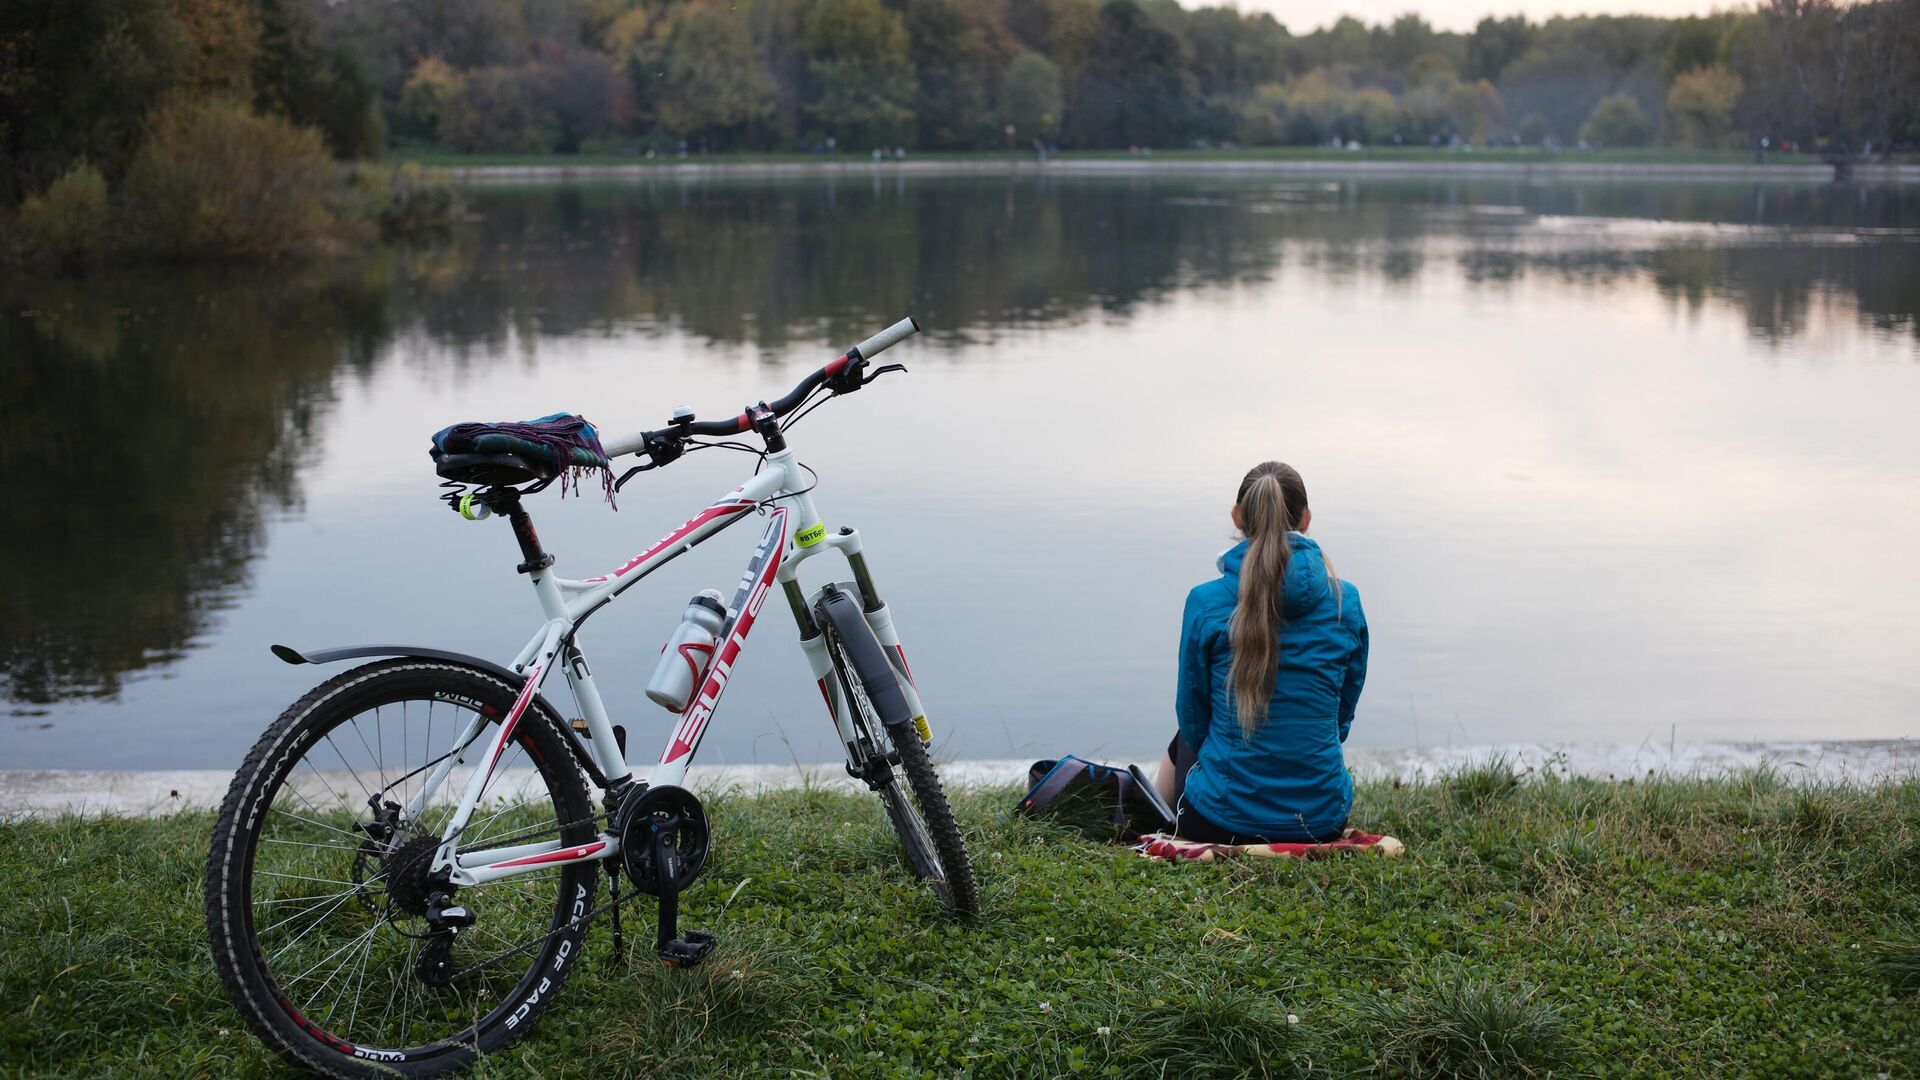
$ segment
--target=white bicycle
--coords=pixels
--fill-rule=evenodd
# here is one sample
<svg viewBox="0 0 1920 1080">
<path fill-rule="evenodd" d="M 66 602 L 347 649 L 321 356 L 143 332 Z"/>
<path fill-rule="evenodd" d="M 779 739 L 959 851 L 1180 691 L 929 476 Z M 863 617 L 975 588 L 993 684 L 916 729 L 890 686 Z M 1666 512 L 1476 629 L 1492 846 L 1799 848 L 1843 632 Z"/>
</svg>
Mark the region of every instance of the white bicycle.
<svg viewBox="0 0 1920 1080">
<path fill-rule="evenodd" d="M 812 499 L 816 478 L 788 446 L 784 432 L 820 402 L 855 391 L 897 365 L 871 369 L 871 358 L 919 329 L 909 318 L 841 355 L 780 398 L 721 421 L 698 422 L 683 408 L 668 427 L 600 444 L 588 425 L 582 448 L 519 439 L 526 425 L 463 425 L 472 450 L 434 453 L 453 505 L 467 517 L 508 519 L 547 621 L 508 666 L 436 649 L 374 645 L 301 652 L 279 644 L 272 651 L 295 665 L 382 656 L 325 682 L 287 709 L 255 745 L 233 780 L 214 829 L 204 896 L 213 954 L 229 995 L 254 1032 L 288 1061 L 334 1076 L 441 1075 L 505 1047 L 530 1030 L 579 961 L 591 919 L 609 910 L 620 949 L 620 905 L 638 892 L 659 898 L 658 953 L 672 966 L 698 964 L 715 945 L 710 934 L 677 932 L 678 895 L 700 875 L 710 846 L 704 809 L 683 783 L 746 640 L 772 591 L 784 593 L 853 774 L 880 795 L 912 869 L 952 911 L 971 916 L 980 902 L 967 854 L 927 748 L 931 732 L 888 609 L 875 586 L 854 528 L 827 529 Z M 625 762 L 624 731 L 610 721 L 580 644 L 582 623 L 665 563 L 750 516 L 766 523 L 705 659 L 688 654 L 695 687 L 649 777 L 637 780 Z M 700 448 L 747 449 L 759 460 L 753 476 L 611 573 L 577 581 L 556 576 L 521 498 L 626 453 L 647 458 L 620 482 Z M 803 563 L 830 550 L 843 555 L 853 577 L 803 594 L 797 575 Z M 579 713 L 571 723 L 540 692 L 558 668 Z M 595 901 L 603 866 L 610 896 Z"/>
</svg>

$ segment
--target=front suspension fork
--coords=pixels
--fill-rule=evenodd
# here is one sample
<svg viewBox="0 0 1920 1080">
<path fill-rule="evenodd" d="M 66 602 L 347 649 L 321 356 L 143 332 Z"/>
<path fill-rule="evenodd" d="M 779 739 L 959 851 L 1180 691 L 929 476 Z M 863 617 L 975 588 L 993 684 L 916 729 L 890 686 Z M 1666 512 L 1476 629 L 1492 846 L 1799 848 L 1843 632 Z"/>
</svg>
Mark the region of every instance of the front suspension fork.
<svg viewBox="0 0 1920 1080">
<path fill-rule="evenodd" d="M 847 539 L 846 556 L 854 577 L 851 587 L 861 602 L 863 616 L 892 667 L 911 712 L 915 728 L 922 739 L 931 742 L 931 731 L 889 607 L 881 598 L 853 529 L 844 526 L 838 535 Z M 800 633 L 802 647 L 841 741 L 847 751 L 850 772 L 856 756 L 856 734 L 851 721 L 851 702 L 846 702 L 822 633 L 813 616 L 812 603 L 819 596 L 805 597 L 795 581 L 787 581 L 784 590 Z"/>
</svg>

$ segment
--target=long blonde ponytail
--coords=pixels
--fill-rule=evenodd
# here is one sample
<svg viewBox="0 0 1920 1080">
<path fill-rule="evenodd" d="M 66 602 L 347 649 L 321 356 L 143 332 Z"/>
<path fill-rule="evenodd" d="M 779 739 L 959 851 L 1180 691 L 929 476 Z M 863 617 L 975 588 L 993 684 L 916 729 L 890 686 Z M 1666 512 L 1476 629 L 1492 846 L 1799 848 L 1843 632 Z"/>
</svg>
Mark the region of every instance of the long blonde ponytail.
<svg viewBox="0 0 1920 1080">
<path fill-rule="evenodd" d="M 1282 463 L 1269 461 L 1256 466 L 1243 480 L 1236 500 L 1249 546 L 1240 570 L 1238 600 L 1228 628 L 1232 655 L 1229 677 L 1242 732 L 1250 738 L 1266 719 L 1278 669 L 1280 627 L 1283 620 L 1285 582 L 1290 559 L 1289 532 L 1307 508 L 1304 483 L 1297 471 Z"/>
</svg>

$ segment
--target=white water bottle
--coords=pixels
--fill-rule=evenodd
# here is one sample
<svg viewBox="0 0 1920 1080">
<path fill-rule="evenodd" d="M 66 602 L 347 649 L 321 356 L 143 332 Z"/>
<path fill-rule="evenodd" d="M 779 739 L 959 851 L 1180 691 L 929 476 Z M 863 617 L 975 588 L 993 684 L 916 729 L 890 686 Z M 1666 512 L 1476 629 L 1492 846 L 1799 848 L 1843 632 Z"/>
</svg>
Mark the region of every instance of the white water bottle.
<svg viewBox="0 0 1920 1080">
<path fill-rule="evenodd" d="M 647 685 L 646 694 L 654 702 L 671 711 L 682 712 L 698 687 L 710 664 L 726 615 L 726 606 L 719 591 L 707 589 L 692 598 L 679 626 L 664 646 L 660 660 Z"/>
</svg>

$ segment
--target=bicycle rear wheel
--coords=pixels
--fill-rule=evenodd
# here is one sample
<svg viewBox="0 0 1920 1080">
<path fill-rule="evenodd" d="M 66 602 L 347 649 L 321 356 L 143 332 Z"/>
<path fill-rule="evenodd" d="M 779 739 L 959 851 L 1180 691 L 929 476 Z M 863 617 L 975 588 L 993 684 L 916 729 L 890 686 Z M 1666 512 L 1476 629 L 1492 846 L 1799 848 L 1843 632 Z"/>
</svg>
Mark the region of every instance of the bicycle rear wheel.
<svg viewBox="0 0 1920 1080">
<path fill-rule="evenodd" d="M 906 712 L 898 678 L 856 604 L 837 602 L 831 595 L 818 605 L 817 615 L 858 739 L 855 766 L 876 784 L 910 868 L 954 911 L 969 916 L 978 914 L 980 908 L 977 885 L 963 839 L 928 750 Z"/>
<path fill-rule="evenodd" d="M 512 706 L 517 689 L 483 671 L 435 660 L 401 659 L 369 664 L 327 681 L 289 708 L 256 744 L 234 779 L 218 818 L 207 867 L 206 908 L 215 962 L 236 1008 L 265 1044 L 296 1065 L 338 1077 L 440 1075 L 508 1045 L 531 1028 L 577 962 L 596 885 L 597 863 L 577 863 L 456 891 L 475 922 L 455 935 L 433 931 L 426 917 L 435 894 L 456 892 L 429 873 L 441 837 L 473 770 L 459 761 L 431 797 L 421 795 L 434 765 L 462 749 L 480 759 Z M 587 790 L 550 713 L 535 707 L 522 716 L 459 843 L 464 853 L 551 840 L 584 844 L 598 833 Z"/>
</svg>

